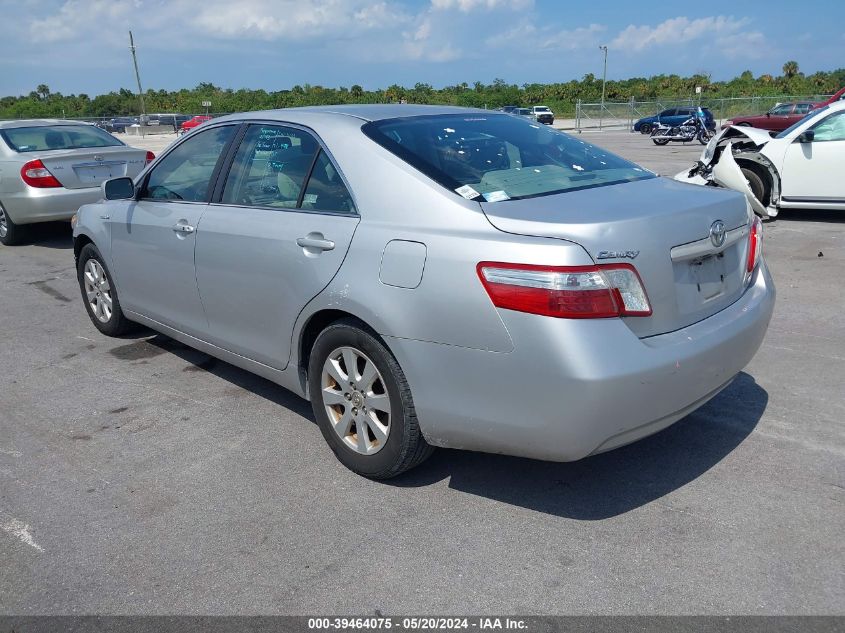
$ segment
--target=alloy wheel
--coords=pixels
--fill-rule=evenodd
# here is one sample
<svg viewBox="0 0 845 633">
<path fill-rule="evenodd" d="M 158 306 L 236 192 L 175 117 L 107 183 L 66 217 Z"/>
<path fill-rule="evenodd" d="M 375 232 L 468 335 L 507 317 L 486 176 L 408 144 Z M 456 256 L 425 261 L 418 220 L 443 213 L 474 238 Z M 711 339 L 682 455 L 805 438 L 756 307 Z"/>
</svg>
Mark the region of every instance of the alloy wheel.
<svg viewBox="0 0 845 633">
<path fill-rule="evenodd" d="M 8 224 L 7 217 L 3 208 L 0 206 L 0 238 L 5 238 L 8 233 Z"/>
<path fill-rule="evenodd" d="M 86 297 L 92 313 L 101 323 L 108 323 L 113 313 L 113 300 L 109 283 L 103 267 L 96 259 L 90 259 L 85 263 L 84 274 L 84 281 Z"/>
<path fill-rule="evenodd" d="M 323 366 L 320 387 L 322 391 L 322 400 L 327 414 L 334 430 L 347 447 L 362 455 L 372 455 L 382 449 L 387 441 L 391 426 L 391 406 L 384 379 L 372 360 L 359 350 L 349 346 L 337 348 L 329 354 Z"/>
</svg>

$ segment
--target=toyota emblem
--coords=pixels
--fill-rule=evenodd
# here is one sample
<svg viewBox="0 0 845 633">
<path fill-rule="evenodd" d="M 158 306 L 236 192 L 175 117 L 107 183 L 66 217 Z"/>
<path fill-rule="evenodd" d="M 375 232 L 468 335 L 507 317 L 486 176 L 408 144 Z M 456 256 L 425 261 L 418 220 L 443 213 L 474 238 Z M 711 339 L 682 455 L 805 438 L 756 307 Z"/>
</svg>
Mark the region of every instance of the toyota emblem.
<svg viewBox="0 0 845 633">
<path fill-rule="evenodd" d="M 725 243 L 726 231 L 723 221 L 717 220 L 711 224 L 709 233 L 712 244 L 716 247 L 720 247 Z"/>
</svg>

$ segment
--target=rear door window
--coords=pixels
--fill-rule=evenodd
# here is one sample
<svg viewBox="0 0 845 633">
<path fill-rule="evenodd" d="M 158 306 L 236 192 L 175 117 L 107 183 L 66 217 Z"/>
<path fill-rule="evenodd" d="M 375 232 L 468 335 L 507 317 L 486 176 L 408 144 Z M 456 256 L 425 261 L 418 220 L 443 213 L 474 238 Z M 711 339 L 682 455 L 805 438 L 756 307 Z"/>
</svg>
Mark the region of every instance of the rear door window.
<svg viewBox="0 0 845 633">
<path fill-rule="evenodd" d="M 338 171 L 314 136 L 301 129 L 280 125 L 254 124 L 249 127 L 236 153 L 224 187 L 221 203 L 230 205 L 353 214 L 357 211 L 351 196 Z"/>
<path fill-rule="evenodd" d="M 321 150 L 312 170 L 302 201 L 301 208 L 309 210 L 351 214 L 355 213 L 355 207 L 351 197 L 339 174 L 325 152 Z"/>
<path fill-rule="evenodd" d="M 278 208 L 298 208 L 304 185 L 315 159 L 319 147 L 315 138 L 308 133 L 296 128 L 272 125 L 257 124 L 250 126 L 237 151 L 224 188 L 221 202 L 225 204 Z"/>
</svg>

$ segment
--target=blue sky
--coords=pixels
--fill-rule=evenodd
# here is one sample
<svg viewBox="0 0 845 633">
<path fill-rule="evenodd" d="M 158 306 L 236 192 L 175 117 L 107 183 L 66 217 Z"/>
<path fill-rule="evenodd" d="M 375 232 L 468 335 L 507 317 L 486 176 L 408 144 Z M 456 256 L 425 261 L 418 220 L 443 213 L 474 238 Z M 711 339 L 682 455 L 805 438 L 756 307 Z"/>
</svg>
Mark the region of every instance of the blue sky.
<svg viewBox="0 0 845 633">
<path fill-rule="evenodd" d="M 377 88 L 396 83 L 410 86 L 419 81 L 441 86 L 478 80 L 488 83 L 498 76 L 513 84 L 566 81 L 591 72 L 600 77 L 602 60 L 598 45 L 609 46 L 608 75 L 611 79 L 667 73 L 709 73 L 714 80 L 730 78 L 747 69 L 757 74 L 780 74 L 783 61 L 795 59 L 804 73 L 845 67 L 845 2 L 822 1 L 710 2 L 630 1 L 572 2 L 540 0 L 211 0 L 201 2 L 149 0 L 0 0 L 0 24 L 5 25 L 0 43 L 0 95 L 25 94 L 43 82 L 56 92 L 96 94 L 134 85 L 127 31 L 134 30 L 144 88 L 190 88 L 203 81 L 230 88 L 286 89 L 298 84 Z"/>
</svg>

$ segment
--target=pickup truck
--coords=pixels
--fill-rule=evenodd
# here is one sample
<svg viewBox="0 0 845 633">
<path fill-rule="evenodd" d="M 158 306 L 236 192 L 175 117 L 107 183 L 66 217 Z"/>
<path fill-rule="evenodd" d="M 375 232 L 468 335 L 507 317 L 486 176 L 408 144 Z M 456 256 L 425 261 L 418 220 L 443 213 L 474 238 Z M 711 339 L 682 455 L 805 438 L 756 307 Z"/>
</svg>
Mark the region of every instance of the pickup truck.
<svg viewBox="0 0 845 633">
<path fill-rule="evenodd" d="M 531 109 L 531 116 L 538 122 L 543 124 L 552 125 L 554 121 L 554 113 L 546 106 L 533 106 Z"/>
</svg>

